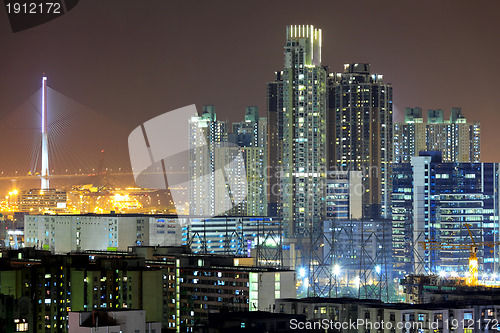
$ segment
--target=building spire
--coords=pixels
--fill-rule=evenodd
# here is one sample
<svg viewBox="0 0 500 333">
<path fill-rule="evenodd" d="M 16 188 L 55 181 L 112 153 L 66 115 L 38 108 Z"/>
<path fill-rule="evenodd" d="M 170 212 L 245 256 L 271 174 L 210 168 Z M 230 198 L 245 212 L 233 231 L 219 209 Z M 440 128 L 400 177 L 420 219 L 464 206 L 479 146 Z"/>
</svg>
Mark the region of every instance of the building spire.
<svg viewBox="0 0 500 333">
<path fill-rule="evenodd" d="M 41 178 L 41 190 L 49 189 L 49 172 L 48 149 L 48 137 L 47 114 L 47 78 L 44 73 L 42 80 L 42 120 L 41 124 L 42 142 L 42 155 Z"/>
</svg>

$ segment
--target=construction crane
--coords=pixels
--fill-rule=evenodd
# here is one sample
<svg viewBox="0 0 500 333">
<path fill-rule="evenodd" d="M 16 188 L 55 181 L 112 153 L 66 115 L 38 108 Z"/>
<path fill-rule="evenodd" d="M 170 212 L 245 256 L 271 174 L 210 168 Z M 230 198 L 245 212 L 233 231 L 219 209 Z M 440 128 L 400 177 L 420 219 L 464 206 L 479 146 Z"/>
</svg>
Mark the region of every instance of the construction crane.
<svg viewBox="0 0 500 333">
<path fill-rule="evenodd" d="M 466 284 L 470 286 L 478 286 L 478 260 L 477 256 L 478 248 L 482 246 L 491 247 L 498 245 L 500 245 L 500 241 L 490 242 L 491 241 L 476 242 L 473 237 L 472 233 L 470 229 L 471 225 L 469 224 L 464 224 L 467 229 L 471 240 L 471 244 L 452 244 L 445 242 L 440 242 L 433 240 L 420 241 L 419 243 L 424 250 L 459 250 L 468 249 L 470 254 L 469 257 L 469 276 L 466 281 Z"/>
</svg>

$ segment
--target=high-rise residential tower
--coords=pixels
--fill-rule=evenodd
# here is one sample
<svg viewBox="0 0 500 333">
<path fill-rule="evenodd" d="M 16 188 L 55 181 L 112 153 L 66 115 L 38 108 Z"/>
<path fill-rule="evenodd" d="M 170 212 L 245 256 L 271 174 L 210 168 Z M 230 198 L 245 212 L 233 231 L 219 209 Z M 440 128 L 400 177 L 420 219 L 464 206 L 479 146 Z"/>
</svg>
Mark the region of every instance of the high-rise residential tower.
<svg viewBox="0 0 500 333">
<path fill-rule="evenodd" d="M 407 107 L 405 110 L 405 119 L 404 123 L 398 123 L 394 124 L 394 155 L 396 163 L 409 163 L 412 156 L 418 156 L 420 151 L 441 151 L 443 162 L 450 162 L 473 163 L 480 162 L 480 122 L 468 122 L 462 113 L 461 108 L 455 107 L 451 109 L 450 120 L 444 120 L 444 115 L 442 110 L 428 110 L 427 115 L 427 122 L 425 123 L 422 114 L 422 109 L 418 107 L 412 108 Z"/>
<path fill-rule="evenodd" d="M 250 106 L 246 108 L 244 121 L 232 123 L 232 133 L 229 132 L 228 122 L 217 120 L 214 105 L 204 105 L 201 116 L 196 115 L 190 118 L 190 150 L 189 169 L 191 184 L 189 191 L 190 196 L 189 211 L 191 215 L 206 216 L 224 215 L 245 216 L 267 216 L 267 182 L 266 178 L 267 156 L 267 118 L 258 116 L 258 107 Z"/>
<path fill-rule="evenodd" d="M 321 232 L 321 226 L 324 218 L 325 210 L 326 156 L 326 78 L 327 74 L 321 63 L 322 31 L 311 25 L 293 25 L 287 27 L 284 57 L 283 82 L 283 115 L 282 168 L 280 200 L 285 233 L 286 237 L 303 237 Z"/>
<path fill-rule="evenodd" d="M 244 215 L 251 216 L 266 216 L 268 207 L 267 194 L 267 178 L 266 174 L 267 160 L 267 118 L 258 116 L 258 106 L 248 106 L 245 112 L 245 118 L 243 122 L 236 122 L 232 124 L 232 143 L 241 150 L 245 164 L 246 175 L 247 179 L 246 198 L 243 203 Z"/>
<path fill-rule="evenodd" d="M 328 79 L 328 110 L 329 171 L 362 171 L 364 192 L 363 199 L 363 216 L 372 218 L 387 217 L 390 213 L 390 170 L 393 157 L 392 114 L 393 110 L 392 99 L 392 85 L 383 83 L 383 76 L 378 74 L 371 74 L 369 64 L 345 64 L 343 73 L 330 73 Z"/>
<path fill-rule="evenodd" d="M 218 121 L 216 117 L 215 108 L 213 105 L 204 105 L 201 116 L 193 115 L 189 121 L 190 141 L 190 153 L 189 176 L 192 181 L 192 185 L 189 190 L 189 211 L 191 215 L 215 216 L 216 212 L 220 212 L 222 208 L 217 206 L 221 203 L 216 201 L 217 196 L 215 192 L 220 184 L 224 190 L 226 185 L 223 185 L 216 172 L 216 149 L 222 145 L 222 143 L 227 142 L 228 125 L 227 121 Z"/>
<path fill-rule="evenodd" d="M 280 71 L 275 73 L 275 80 L 267 84 L 267 107 L 268 129 L 268 166 L 267 171 L 268 191 L 268 214 L 271 216 L 277 216 L 281 215 L 280 195 L 280 172 L 282 165 L 283 126 L 283 81 L 282 77 L 283 73 Z"/>
</svg>

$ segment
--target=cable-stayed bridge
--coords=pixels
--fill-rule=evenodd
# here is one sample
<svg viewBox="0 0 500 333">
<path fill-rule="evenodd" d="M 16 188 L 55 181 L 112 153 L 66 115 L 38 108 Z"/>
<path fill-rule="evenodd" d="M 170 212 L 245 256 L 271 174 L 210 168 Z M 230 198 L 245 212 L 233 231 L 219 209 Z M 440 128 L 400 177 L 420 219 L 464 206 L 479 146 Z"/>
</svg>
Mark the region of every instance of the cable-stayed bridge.
<svg viewBox="0 0 500 333">
<path fill-rule="evenodd" d="M 51 185 L 61 186 L 89 182 L 89 177 L 96 177 L 105 173 L 108 175 L 108 181 L 112 178 L 121 186 L 133 184 L 127 145 L 127 140 L 130 129 L 119 119 L 113 119 L 47 86 L 46 99 L 47 111 L 47 144 Z M 44 99 L 43 88 L 40 88 L 16 108 L 8 112 L 2 112 L 7 115 L 0 119 L 0 189 L 12 187 L 7 181 L 13 181 L 24 187 L 39 187 L 42 164 L 42 149 L 43 145 L 42 126 L 43 119 L 42 114 Z"/>
</svg>

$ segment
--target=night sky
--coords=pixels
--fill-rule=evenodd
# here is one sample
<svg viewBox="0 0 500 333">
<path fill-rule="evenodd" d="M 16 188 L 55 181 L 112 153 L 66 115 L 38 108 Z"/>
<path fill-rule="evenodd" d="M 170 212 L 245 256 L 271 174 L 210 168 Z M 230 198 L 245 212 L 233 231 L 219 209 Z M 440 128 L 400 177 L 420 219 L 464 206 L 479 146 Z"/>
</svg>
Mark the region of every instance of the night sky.
<svg viewBox="0 0 500 333">
<path fill-rule="evenodd" d="M 468 119 L 482 121 L 482 161 L 487 162 L 500 162 L 500 148 L 497 138 L 500 121 L 500 42 L 500 1 L 401 1 L 182 1 L 82 0 L 75 8 L 58 19 L 22 32 L 12 33 L 5 10 L 0 9 L 0 60 L 2 64 L 0 79 L 0 119 L 7 117 L 39 89 L 42 73 L 47 72 L 49 87 L 120 124 L 129 131 L 150 118 L 185 105 L 216 104 L 218 119 L 241 120 L 246 105 L 257 105 L 265 116 L 265 84 L 273 79 L 273 72 L 282 69 L 286 24 L 312 24 L 323 30 L 323 63 L 335 71 L 341 71 L 345 62 L 371 62 L 372 72 L 384 75 L 384 82 L 393 84 L 394 94 L 395 120 L 402 120 L 401 114 L 406 106 L 444 109 L 446 118 L 452 106 L 460 106 Z M 126 145 L 127 136 L 123 135 L 107 136 Z M 13 144 L 2 139 L 0 145 Z"/>
</svg>

